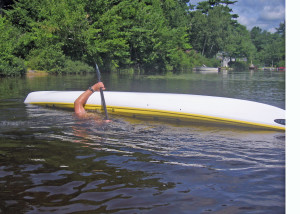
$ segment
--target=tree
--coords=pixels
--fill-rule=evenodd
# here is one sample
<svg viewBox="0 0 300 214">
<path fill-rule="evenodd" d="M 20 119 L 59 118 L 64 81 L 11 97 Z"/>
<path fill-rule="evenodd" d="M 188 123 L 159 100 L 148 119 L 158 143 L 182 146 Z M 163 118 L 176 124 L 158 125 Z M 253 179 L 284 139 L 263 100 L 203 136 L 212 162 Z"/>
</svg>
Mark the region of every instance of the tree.
<svg viewBox="0 0 300 214">
<path fill-rule="evenodd" d="M 14 0 L 1 0 L 0 3 L 0 15 L 3 15 L 3 9 L 5 10 L 10 9 L 14 2 Z"/>
<path fill-rule="evenodd" d="M 160 0 L 145 1 L 132 0 L 134 1 L 124 0 L 125 1 L 116 2 L 101 16 L 93 24 L 94 28 L 99 29 L 101 33 L 97 35 L 95 41 L 96 53 L 109 68 L 113 62 L 114 67 L 132 65 L 137 68 L 142 68 L 148 70 L 155 68 L 160 68 L 156 70 L 162 71 L 171 64 L 174 63 L 174 55 L 179 51 L 190 48 L 187 38 L 187 33 L 183 18 L 176 21 L 170 18 L 175 14 L 172 14 L 166 17 L 166 11 L 172 8 L 176 8 L 180 6 L 177 1 L 173 0 L 166 1 L 163 5 Z M 176 13 L 182 13 L 181 8 Z"/>
<path fill-rule="evenodd" d="M 269 66 L 279 66 L 279 63 L 282 59 L 283 61 L 285 56 L 284 51 L 284 46 L 282 43 L 282 38 L 275 34 L 272 34 L 268 43 L 264 44 L 262 51 L 262 59 L 265 64 Z"/>
<path fill-rule="evenodd" d="M 226 42 L 224 46 L 224 51 L 228 57 L 233 58 L 247 58 L 251 60 L 252 60 L 256 51 L 256 49 L 251 40 L 250 33 L 246 28 L 245 26 L 238 24 L 233 27 L 232 27 Z"/>
<path fill-rule="evenodd" d="M 0 76 L 13 76 L 20 75 L 24 74 L 26 70 L 25 68 L 24 61 L 21 59 L 15 56 L 16 45 L 18 41 L 20 35 L 20 31 L 16 28 L 12 26 L 10 22 L 5 18 L 0 16 L 0 70 Z"/>
<path fill-rule="evenodd" d="M 87 57 L 87 47 L 89 42 L 88 38 L 94 33 L 89 26 L 83 4 L 74 1 L 60 0 L 40 0 L 34 1 L 24 0 L 20 0 L 13 5 L 13 9 L 6 11 L 7 16 L 16 27 L 22 31 L 21 38 L 19 39 L 15 54 L 18 56 L 28 60 L 28 65 L 34 69 L 39 69 L 56 72 L 61 72 L 65 69 L 67 60 L 72 59 L 73 61 L 80 60 L 84 61 Z"/>
<path fill-rule="evenodd" d="M 236 21 L 229 6 L 236 2 L 227 0 L 211 0 L 202 4 L 208 8 L 200 7 L 195 11 L 189 11 L 187 4 L 188 0 L 73 0 L 19 0 L 14 2 L 9 10 L 4 10 L 4 15 L 12 27 L 18 29 L 18 37 L 14 42 L 13 56 L 26 60 L 26 64 L 33 69 L 38 69 L 61 73 L 74 68 L 80 62 L 93 65 L 95 61 L 103 68 L 109 70 L 120 67 L 134 67 L 149 70 L 163 71 L 167 69 L 180 69 L 192 65 L 192 58 L 214 57 L 217 52 L 225 49 L 232 27 L 236 25 Z M 195 54 L 192 48 L 203 54 L 203 56 Z"/>
<path fill-rule="evenodd" d="M 216 4 L 212 8 L 211 4 L 214 2 L 210 1 L 211 2 L 200 2 L 197 10 L 191 13 L 192 17 L 191 19 L 191 23 L 190 40 L 193 47 L 203 55 L 207 57 L 211 57 L 215 56 L 217 52 L 221 51 L 224 47 L 225 43 L 230 32 L 231 26 L 235 24 L 232 19 L 229 8 L 226 6 Z"/>
<path fill-rule="evenodd" d="M 251 32 L 251 39 L 257 50 L 256 59 L 256 61 L 261 62 L 263 65 L 268 66 L 285 66 L 285 23 L 281 23 L 277 29 L 277 32 L 273 33 L 268 32 L 257 27 L 252 28 Z"/>
<path fill-rule="evenodd" d="M 203 1 L 198 3 L 197 9 L 202 12 L 202 13 L 207 15 L 209 11 L 210 10 L 216 7 L 222 7 L 225 12 L 231 13 L 232 11 L 232 9 L 228 6 L 231 5 L 232 5 L 238 1 L 222 0 L 209 0 L 207 1 Z M 238 15 L 236 14 L 231 14 L 232 19 L 233 18 L 238 18 Z"/>
<path fill-rule="evenodd" d="M 285 20 L 282 24 L 281 22 L 278 28 L 276 28 L 276 34 L 280 35 L 281 37 L 285 38 Z"/>
</svg>

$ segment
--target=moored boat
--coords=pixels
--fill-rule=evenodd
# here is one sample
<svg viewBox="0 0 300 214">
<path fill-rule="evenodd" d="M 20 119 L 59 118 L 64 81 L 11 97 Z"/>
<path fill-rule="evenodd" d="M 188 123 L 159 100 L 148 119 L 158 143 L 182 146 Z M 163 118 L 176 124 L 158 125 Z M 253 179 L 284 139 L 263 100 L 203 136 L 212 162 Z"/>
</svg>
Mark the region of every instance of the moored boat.
<svg viewBox="0 0 300 214">
<path fill-rule="evenodd" d="M 199 72 L 197 71 L 202 72 L 210 72 L 215 73 L 220 72 L 220 68 L 216 67 L 208 67 L 205 65 L 203 65 L 199 67 L 196 67 L 192 70 L 195 72 Z"/>
<path fill-rule="evenodd" d="M 252 63 L 252 59 L 251 62 L 251 64 L 249 66 L 249 70 L 254 70 L 258 68 Z"/>
<path fill-rule="evenodd" d="M 250 71 L 251 70 L 257 69 L 256 68 L 252 63 L 249 67 Z"/>
</svg>

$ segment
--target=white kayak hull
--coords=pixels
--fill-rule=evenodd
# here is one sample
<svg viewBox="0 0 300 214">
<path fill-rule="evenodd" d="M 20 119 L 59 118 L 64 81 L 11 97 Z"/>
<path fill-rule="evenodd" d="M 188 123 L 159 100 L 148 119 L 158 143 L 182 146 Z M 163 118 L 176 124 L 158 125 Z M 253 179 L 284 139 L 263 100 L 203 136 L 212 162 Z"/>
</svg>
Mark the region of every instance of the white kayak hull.
<svg viewBox="0 0 300 214">
<path fill-rule="evenodd" d="M 210 122 L 214 123 L 235 125 L 239 126 L 257 128 L 279 130 L 285 130 L 285 110 L 265 104 L 244 100 L 228 98 L 197 95 L 182 94 L 160 93 L 121 92 L 104 91 L 104 95 L 108 112 L 113 114 L 135 116 L 142 116 L 159 119 L 170 119 L 178 121 L 201 122 Z M 65 108 L 74 108 L 74 102 L 84 91 L 39 91 L 30 93 L 23 103 L 47 106 L 53 106 Z M 86 109 L 102 109 L 100 93 L 94 93 L 89 98 L 85 106 Z"/>
</svg>

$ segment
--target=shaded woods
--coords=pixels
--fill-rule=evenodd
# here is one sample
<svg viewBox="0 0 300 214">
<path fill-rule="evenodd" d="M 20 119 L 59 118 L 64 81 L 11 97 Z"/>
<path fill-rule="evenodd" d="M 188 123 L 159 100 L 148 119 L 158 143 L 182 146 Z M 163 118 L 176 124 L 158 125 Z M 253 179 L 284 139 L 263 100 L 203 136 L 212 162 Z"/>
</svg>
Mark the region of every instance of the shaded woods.
<svg viewBox="0 0 300 214">
<path fill-rule="evenodd" d="M 236 21 L 239 14 L 235 14 L 229 7 L 237 1 L 221 0 L 212 0 L 201 2 L 196 6 L 190 6 L 188 0 L 34 0 L 1 1 L 0 32 L 0 76 L 14 76 L 24 74 L 27 69 L 46 71 L 50 73 L 79 73 L 93 71 L 93 66 L 96 61 L 100 65 L 102 70 L 108 71 L 129 68 L 145 72 L 152 72 L 161 73 L 167 71 L 182 71 L 197 65 L 220 66 L 220 60 L 216 59 L 216 54 L 230 58 L 248 58 L 248 65 L 250 61 L 265 66 L 285 66 L 285 23 L 280 24 L 276 33 L 265 32 L 257 26 L 250 31 Z"/>
</svg>

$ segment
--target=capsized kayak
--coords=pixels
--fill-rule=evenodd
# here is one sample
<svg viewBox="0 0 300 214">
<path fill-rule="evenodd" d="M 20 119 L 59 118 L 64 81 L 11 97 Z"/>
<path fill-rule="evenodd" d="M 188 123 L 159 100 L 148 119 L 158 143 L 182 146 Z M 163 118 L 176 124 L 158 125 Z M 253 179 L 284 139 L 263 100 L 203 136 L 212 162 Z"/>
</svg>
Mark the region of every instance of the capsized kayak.
<svg viewBox="0 0 300 214">
<path fill-rule="evenodd" d="M 158 93 L 124 92 L 106 91 L 104 93 L 108 112 L 112 114 L 131 116 L 136 117 L 141 116 L 159 119 L 164 119 L 189 122 L 208 122 L 222 124 L 226 124 L 263 129 L 285 130 L 285 110 L 269 105 L 251 101 L 230 98 L 184 94 Z M 84 91 L 38 91 L 29 93 L 24 103 L 45 106 L 53 106 L 63 108 L 74 108 L 74 102 Z M 99 93 L 95 93 L 90 96 L 85 106 L 85 109 L 101 109 L 101 99 Z"/>
</svg>

